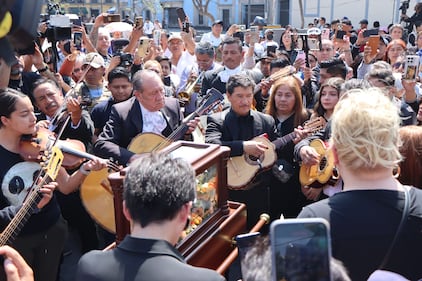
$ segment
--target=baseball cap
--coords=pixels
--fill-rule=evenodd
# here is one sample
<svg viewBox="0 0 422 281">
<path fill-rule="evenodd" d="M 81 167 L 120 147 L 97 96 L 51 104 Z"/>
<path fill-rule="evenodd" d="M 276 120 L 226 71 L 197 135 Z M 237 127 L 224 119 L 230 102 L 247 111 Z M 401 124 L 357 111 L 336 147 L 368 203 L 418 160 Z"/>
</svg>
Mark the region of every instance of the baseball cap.
<svg viewBox="0 0 422 281">
<path fill-rule="evenodd" d="M 105 67 L 105 63 L 103 57 L 99 54 L 95 52 L 91 52 L 86 55 L 83 61 L 83 65 L 89 65 L 92 67 L 96 68 Z"/>
<path fill-rule="evenodd" d="M 212 26 L 219 24 L 223 26 L 224 25 L 222 20 L 217 20 L 213 22 Z"/>
<path fill-rule="evenodd" d="M 272 33 L 274 33 L 273 29 L 266 29 L 265 31 L 265 35 L 266 34 L 271 32 Z"/>
<path fill-rule="evenodd" d="M 173 40 L 178 40 L 183 41 L 182 37 L 181 37 L 180 33 L 172 33 L 169 38 L 168 41 L 169 42 Z"/>
<path fill-rule="evenodd" d="M 358 23 L 361 24 L 368 24 L 368 20 L 367 19 L 363 19 Z"/>
</svg>

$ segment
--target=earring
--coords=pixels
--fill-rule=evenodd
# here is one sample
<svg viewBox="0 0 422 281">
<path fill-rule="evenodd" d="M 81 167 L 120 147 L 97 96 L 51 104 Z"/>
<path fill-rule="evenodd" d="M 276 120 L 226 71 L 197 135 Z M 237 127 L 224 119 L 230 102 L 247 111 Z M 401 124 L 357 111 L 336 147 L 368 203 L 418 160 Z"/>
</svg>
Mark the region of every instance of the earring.
<svg viewBox="0 0 422 281">
<path fill-rule="evenodd" d="M 400 167 L 401 166 L 397 165 L 393 168 L 393 176 L 396 180 L 399 176 L 400 174 L 401 169 L 400 171 Z"/>
<path fill-rule="evenodd" d="M 340 174 L 337 168 L 335 166 L 333 169 L 332 175 L 332 179 L 337 180 L 340 178 Z"/>
</svg>

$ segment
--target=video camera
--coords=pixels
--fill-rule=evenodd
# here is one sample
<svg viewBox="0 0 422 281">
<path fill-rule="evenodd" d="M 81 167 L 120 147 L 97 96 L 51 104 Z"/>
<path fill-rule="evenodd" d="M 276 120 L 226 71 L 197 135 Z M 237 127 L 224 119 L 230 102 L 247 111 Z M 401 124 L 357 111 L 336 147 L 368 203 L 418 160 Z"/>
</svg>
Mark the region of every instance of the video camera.
<svg viewBox="0 0 422 281">
<path fill-rule="evenodd" d="M 129 40 L 125 39 L 116 39 L 111 42 L 112 51 L 114 56 L 119 56 L 120 58 L 120 62 L 119 66 L 126 67 L 130 67 L 133 63 L 133 55 L 129 53 L 126 53 L 122 52 L 123 48 L 127 45 L 129 44 Z"/>
<path fill-rule="evenodd" d="M 0 30 L 3 30 L 0 34 L 0 57 L 3 58 L 8 65 L 14 64 L 16 60 L 14 54 L 14 49 L 26 49 L 33 43 L 33 39 L 37 37 L 38 19 L 37 17 L 33 17 L 34 14 L 40 14 L 43 0 L 4 0 L 0 8 Z"/>
<path fill-rule="evenodd" d="M 406 0 L 402 1 L 400 6 L 399 9 L 402 12 L 400 13 L 404 15 L 406 14 L 408 9 L 409 9 L 409 4 L 410 0 Z"/>
<path fill-rule="evenodd" d="M 48 25 L 46 32 L 43 34 L 41 34 L 41 37 L 45 37 L 47 38 L 49 42 L 56 42 L 62 40 L 66 40 L 71 39 L 71 23 L 70 18 L 64 15 L 49 15 L 48 19 L 46 21 L 46 15 L 41 15 L 40 20 L 44 20 Z"/>
</svg>

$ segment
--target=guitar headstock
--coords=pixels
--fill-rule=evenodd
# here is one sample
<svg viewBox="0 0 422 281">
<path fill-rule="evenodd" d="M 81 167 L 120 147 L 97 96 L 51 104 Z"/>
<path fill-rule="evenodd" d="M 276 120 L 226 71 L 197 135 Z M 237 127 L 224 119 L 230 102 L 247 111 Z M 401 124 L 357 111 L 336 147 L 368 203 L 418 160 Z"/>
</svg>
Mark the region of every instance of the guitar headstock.
<svg viewBox="0 0 422 281">
<path fill-rule="evenodd" d="M 321 116 L 314 119 L 306 121 L 304 124 L 304 130 L 308 131 L 311 134 L 313 134 L 320 130 L 324 128 L 327 122 L 326 121 L 323 117 L 322 118 Z"/>
<path fill-rule="evenodd" d="M 212 89 L 208 90 L 206 95 L 199 105 L 198 104 L 198 108 L 196 111 L 197 115 L 200 116 L 206 114 L 211 110 L 218 104 L 222 102 L 224 99 L 224 97 L 222 93 L 216 89 L 214 88 L 210 88 Z"/>
<path fill-rule="evenodd" d="M 48 175 L 51 180 L 55 180 L 57 176 L 59 170 L 63 162 L 64 157 L 62 151 L 58 148 L 59 147 L 53 146 L 46 154 L 43 158 L 43 163 L 42 161 L 41 166 L 45 174 Z"/>
</svg>

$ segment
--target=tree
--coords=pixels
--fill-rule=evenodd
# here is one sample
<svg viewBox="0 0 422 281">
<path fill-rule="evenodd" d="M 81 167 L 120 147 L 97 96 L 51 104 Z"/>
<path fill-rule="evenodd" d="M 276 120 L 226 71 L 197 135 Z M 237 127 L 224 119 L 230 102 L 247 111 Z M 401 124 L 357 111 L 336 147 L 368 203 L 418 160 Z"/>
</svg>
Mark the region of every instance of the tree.
<svg viewBox="0 0 422 281">
<path fill-rule="evenodd" d="M 208 11 L 208 7 L 211 0 L 192 0 L 194 6 L 200 15 L 210 18 L 210 21 L 213 22 L 215 21 L 215 17 L 210 13 Z"/>
</svg>

